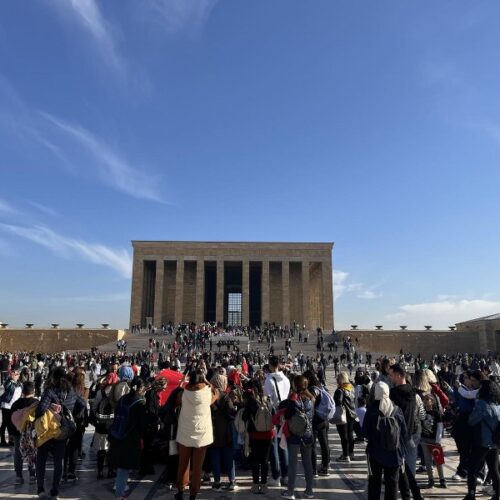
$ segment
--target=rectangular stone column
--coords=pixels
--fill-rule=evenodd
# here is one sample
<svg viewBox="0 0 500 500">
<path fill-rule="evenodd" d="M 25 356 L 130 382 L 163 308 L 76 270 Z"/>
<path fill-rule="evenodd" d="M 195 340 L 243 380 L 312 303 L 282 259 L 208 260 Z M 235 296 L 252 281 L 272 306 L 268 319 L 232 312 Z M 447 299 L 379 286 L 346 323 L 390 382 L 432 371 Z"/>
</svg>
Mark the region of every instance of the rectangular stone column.
<svg viewBox="0 0 500 500">
<path fill-rule="evenodd" d="M 250 264 L 248 260 L 244 260 L 242 263 L 242 326 L 249 326 L 249 318 L 250 308 L 249 299 L 250 295 L 249 290 L 249 264 Z"/>
<path fill-rule="evenodd" d="M 270 321 L 270 299 L 269 290 L 270 286 L 269 277 L 269 261 L 267 260 L 262 262 L 261 292 L 261 324 L 263 324 Z"/>
<path fill-rule="evenodd" d="M 330 331 L 334 328 L 333 313 L 333 289 L 332 266 L 331 261 L 324 261 L 322 265 L 323 301 L 323 324 L 322 326 L 325 331 Z"/>
<path fill-rule="evenodd" d="M 303 321 L 306 326 L 306 330 L 311 328 L 310 321 L 310 278 L 309 261 L 302 261 L 302 271 L 301 275 L 302 277 L 302 281 L 303 317 Z"/>
<path fill-rule="evenodd" d="M 177 260 L 176 279 L 175 305 L 175 318 L 174 320 L 175 324 L 182 323 L 183 313 L 183 306 L 184 284 L 184 260 L 181 258 Z"/>
<path fill-rule="evenodd" d="M 155 288 L 154 311 L 154 315 L 153 322 L 154 326 L 159 328 L 163 322 L 163 318 L 164 278 L 164 270 L 165 264 L 162 258 L 156 261 L 156 271 Z"/>
<path fill-rule="evenodd" d="M 216 290 L 216 321 L 219 322 L 224 323 L 224 261 L 218 258 L 217 263 L 217 267 Z"/>
<path fill-rule="evenodd" d="M 205 274 L 204 263 L 203 259 L 197 259 L 196 276 L 196 317 L 195 321 L 197 325 L 198 325 L 204 322 L 204 316 L 205 278 Z"/>
<path fill-rule="evenodd" d="M 290 301 L 289 278 L 289 261 L 282 261 L 282 306 L 283 310 L 282 315 L 283 321 L 283 325 L 290 325 Z"/>
<path fill-rule="evenodd" d="M 142 321 L 141 315 L 142 311 L 143 292 L 144 276 L 144 261 L 138 258 L 134 258 L 133 265 L 131 292 L 130 327 L 133 325 L 141 325 Z"/>
</svg>

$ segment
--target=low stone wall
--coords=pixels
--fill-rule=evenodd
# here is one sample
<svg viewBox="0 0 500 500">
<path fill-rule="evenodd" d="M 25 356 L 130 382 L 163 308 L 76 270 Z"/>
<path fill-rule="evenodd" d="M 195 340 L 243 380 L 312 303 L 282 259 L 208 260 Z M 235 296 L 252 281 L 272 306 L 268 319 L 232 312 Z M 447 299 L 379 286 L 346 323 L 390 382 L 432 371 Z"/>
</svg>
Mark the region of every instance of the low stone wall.
<svg viewBox="0 0 500 500">
<path fill-rule="evenodd" d="M 124 336 L 125 330 L 107 329 L 62 329 L 55 329 L 51 328 L 41 329 L 30 329 L 0 328 L 0 351 L 29 351 L 51 353 L 72 350 L 88 350 L 92 347 L 96 347 L 107 343 L 116 341 Z"/>
<path fill-rule="evenodd" d="M 428 358 L 435 354 L 448 354 L 485 352 L 489 347 L 482 342 L 480 346 L 479 332 L 438 330 L 346 330 L 338 332 L 340 339 L 348 335 L 353 339 L 358 338 L 361 350 L 375 353 L 398 354 L 401 349 L 405 352 L 410 352 L 416 356 L 419 352 L 424 358 Z"/>
</svg>

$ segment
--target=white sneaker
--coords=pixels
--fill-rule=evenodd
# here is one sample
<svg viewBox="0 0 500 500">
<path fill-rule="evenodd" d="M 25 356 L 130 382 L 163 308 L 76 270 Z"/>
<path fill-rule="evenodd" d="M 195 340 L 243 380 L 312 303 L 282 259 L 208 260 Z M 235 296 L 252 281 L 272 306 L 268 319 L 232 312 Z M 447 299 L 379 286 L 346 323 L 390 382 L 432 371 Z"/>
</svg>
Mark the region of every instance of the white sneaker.
<svg viewBox="0 0 500 500">
<path fill-rule="evenodd" d="M 290 500 L 295 500 L 295 496 L 294 494 L 289 492 L 285 490 L 281 493 L 281 497 Z"/>
<path fill-rule="evenodd" d="M 482 488 L 481 492 L 489 496 L 495 495 L 494 494 L 495 492 L 493 486 L 491 485 L 486 485 Z"/>
<path fill-rule="evenodd" d="M 275 479 L 271 477 L 272 478 L 268 478 L 267 485 L 270 487 L 279 487 L 281 486 L 280 479 Z"/>
<path fill-rule="evenodd" d="M 458 481 L 463 482 L 467 480 L 468 479 L 461 476 L 457 473 L 456 473 L 450 478 L 454 481 Z"/>
<path fill-rule="evenodd" d="M 484 480 L 478 477 L 477 476 L 476 481 L 477 485 L 482 485 L 484 481 Z"/>
</svg>

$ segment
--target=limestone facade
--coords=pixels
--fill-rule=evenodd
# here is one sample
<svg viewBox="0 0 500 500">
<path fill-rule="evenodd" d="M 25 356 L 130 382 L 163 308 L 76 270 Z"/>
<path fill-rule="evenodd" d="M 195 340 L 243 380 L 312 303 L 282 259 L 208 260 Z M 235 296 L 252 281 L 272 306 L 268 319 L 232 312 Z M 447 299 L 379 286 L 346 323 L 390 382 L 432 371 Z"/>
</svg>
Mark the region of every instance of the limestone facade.
<svg viewBox="0 0 500 500">
<path fill-rule="evenodd" d="M 150 321 L 155 327 L 170 321 L 174 323 L 216 321 L 224 324 L 259 325 L 269 322 L 285 325 L 296 323 L 310 329 L 321 327 L 327 331 L 333 329 L 332 251 L 334 243 L 278 243 L 133 241 L 133 267 L 130 324 L 146 327 Z"/>
</svg>

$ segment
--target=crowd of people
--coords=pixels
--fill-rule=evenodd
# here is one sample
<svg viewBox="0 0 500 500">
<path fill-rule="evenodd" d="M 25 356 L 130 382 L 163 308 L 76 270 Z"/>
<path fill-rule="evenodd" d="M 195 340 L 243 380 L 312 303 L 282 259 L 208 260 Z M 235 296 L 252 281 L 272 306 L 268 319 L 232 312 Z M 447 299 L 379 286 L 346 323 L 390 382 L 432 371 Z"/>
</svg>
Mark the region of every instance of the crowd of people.
<svg viewBox="0 0 500 500">
<path fill-rule="evenodd" d="M 394 357 L 380 356 L 372 363 L 372 353 L 361 354 L 357 340 L 334 339 L 343 346 L 342 358 L 325 354 L 320 330 L 314 335 L 322 348 L 310 357 L 299 351 L 292 355 L 292 342 L 300 348 L 304 337 L 296 344 L 300 328 L 266 328 L 266 349 L 250 351 L 246 339 L 214 339 L 204 328 L 177 328 L 167 340 L 149 339 L 148 349 L 130 355 L 121 343 L 116 353 L 101 353 L 97 348 L 85 353 L 3 353 L 0 362 L 2 380 L 0 446 L 12 446 L 17 485 L 24 484 L 24 467 L 40 498 L 58 498 L 61 482 L 76 482 L 78 460 L 84 456 L 83 435 L 92 432 L 91 447 L 97 458 L 96 479 L 113 478 L 115 499 L 126 499 L 130 472 L 145 476 L 158 472 L 177 500 L 197 498 L 202 482 L 216 491 L 238 491 L 237 470 L 251 470 L 253 494 L 267 494 L 269 486 L 282 486 L 282 498 L 296 499 L 299 454 L 305 479 L 305 490 L 299 493 L 301 498 L 314 498 L 315 478 L 333 475 L 332 463 L 346 464 L 365 459 L 368 467 L 368 500 L 384 499 L 421 499 L 430 488 L 446 489 L 451 481 L 464 484 L 465 499 L 474 499 L 479 484 L 492 499 L 499 499 L 498 457 L 500 408 L 499 365 L 495 356 L 436 356 L 427 361 L 406 352 Z M 446 454 L 441 442 L 446 431 L 453 437 L 460 459 L 454 477 L 446 479 L 443 466 Z M 336 429 L 342 450 L 339 457 L 330 457 L 329 434 Z M 49 455 L 55 464 L 50 488 L 46 489 L 45 472 Z M 332 366 L 335 379 L 335 391 L 327 390 L 327 367 Z M 286 347 L 278 356 L 274 351 L 274 338 L 284 338 Z M 425 485 L 416 479 L 423 471 L 428 476 Z M 355 454 L 355 446 L 367 453 Z"/>
</svg>

